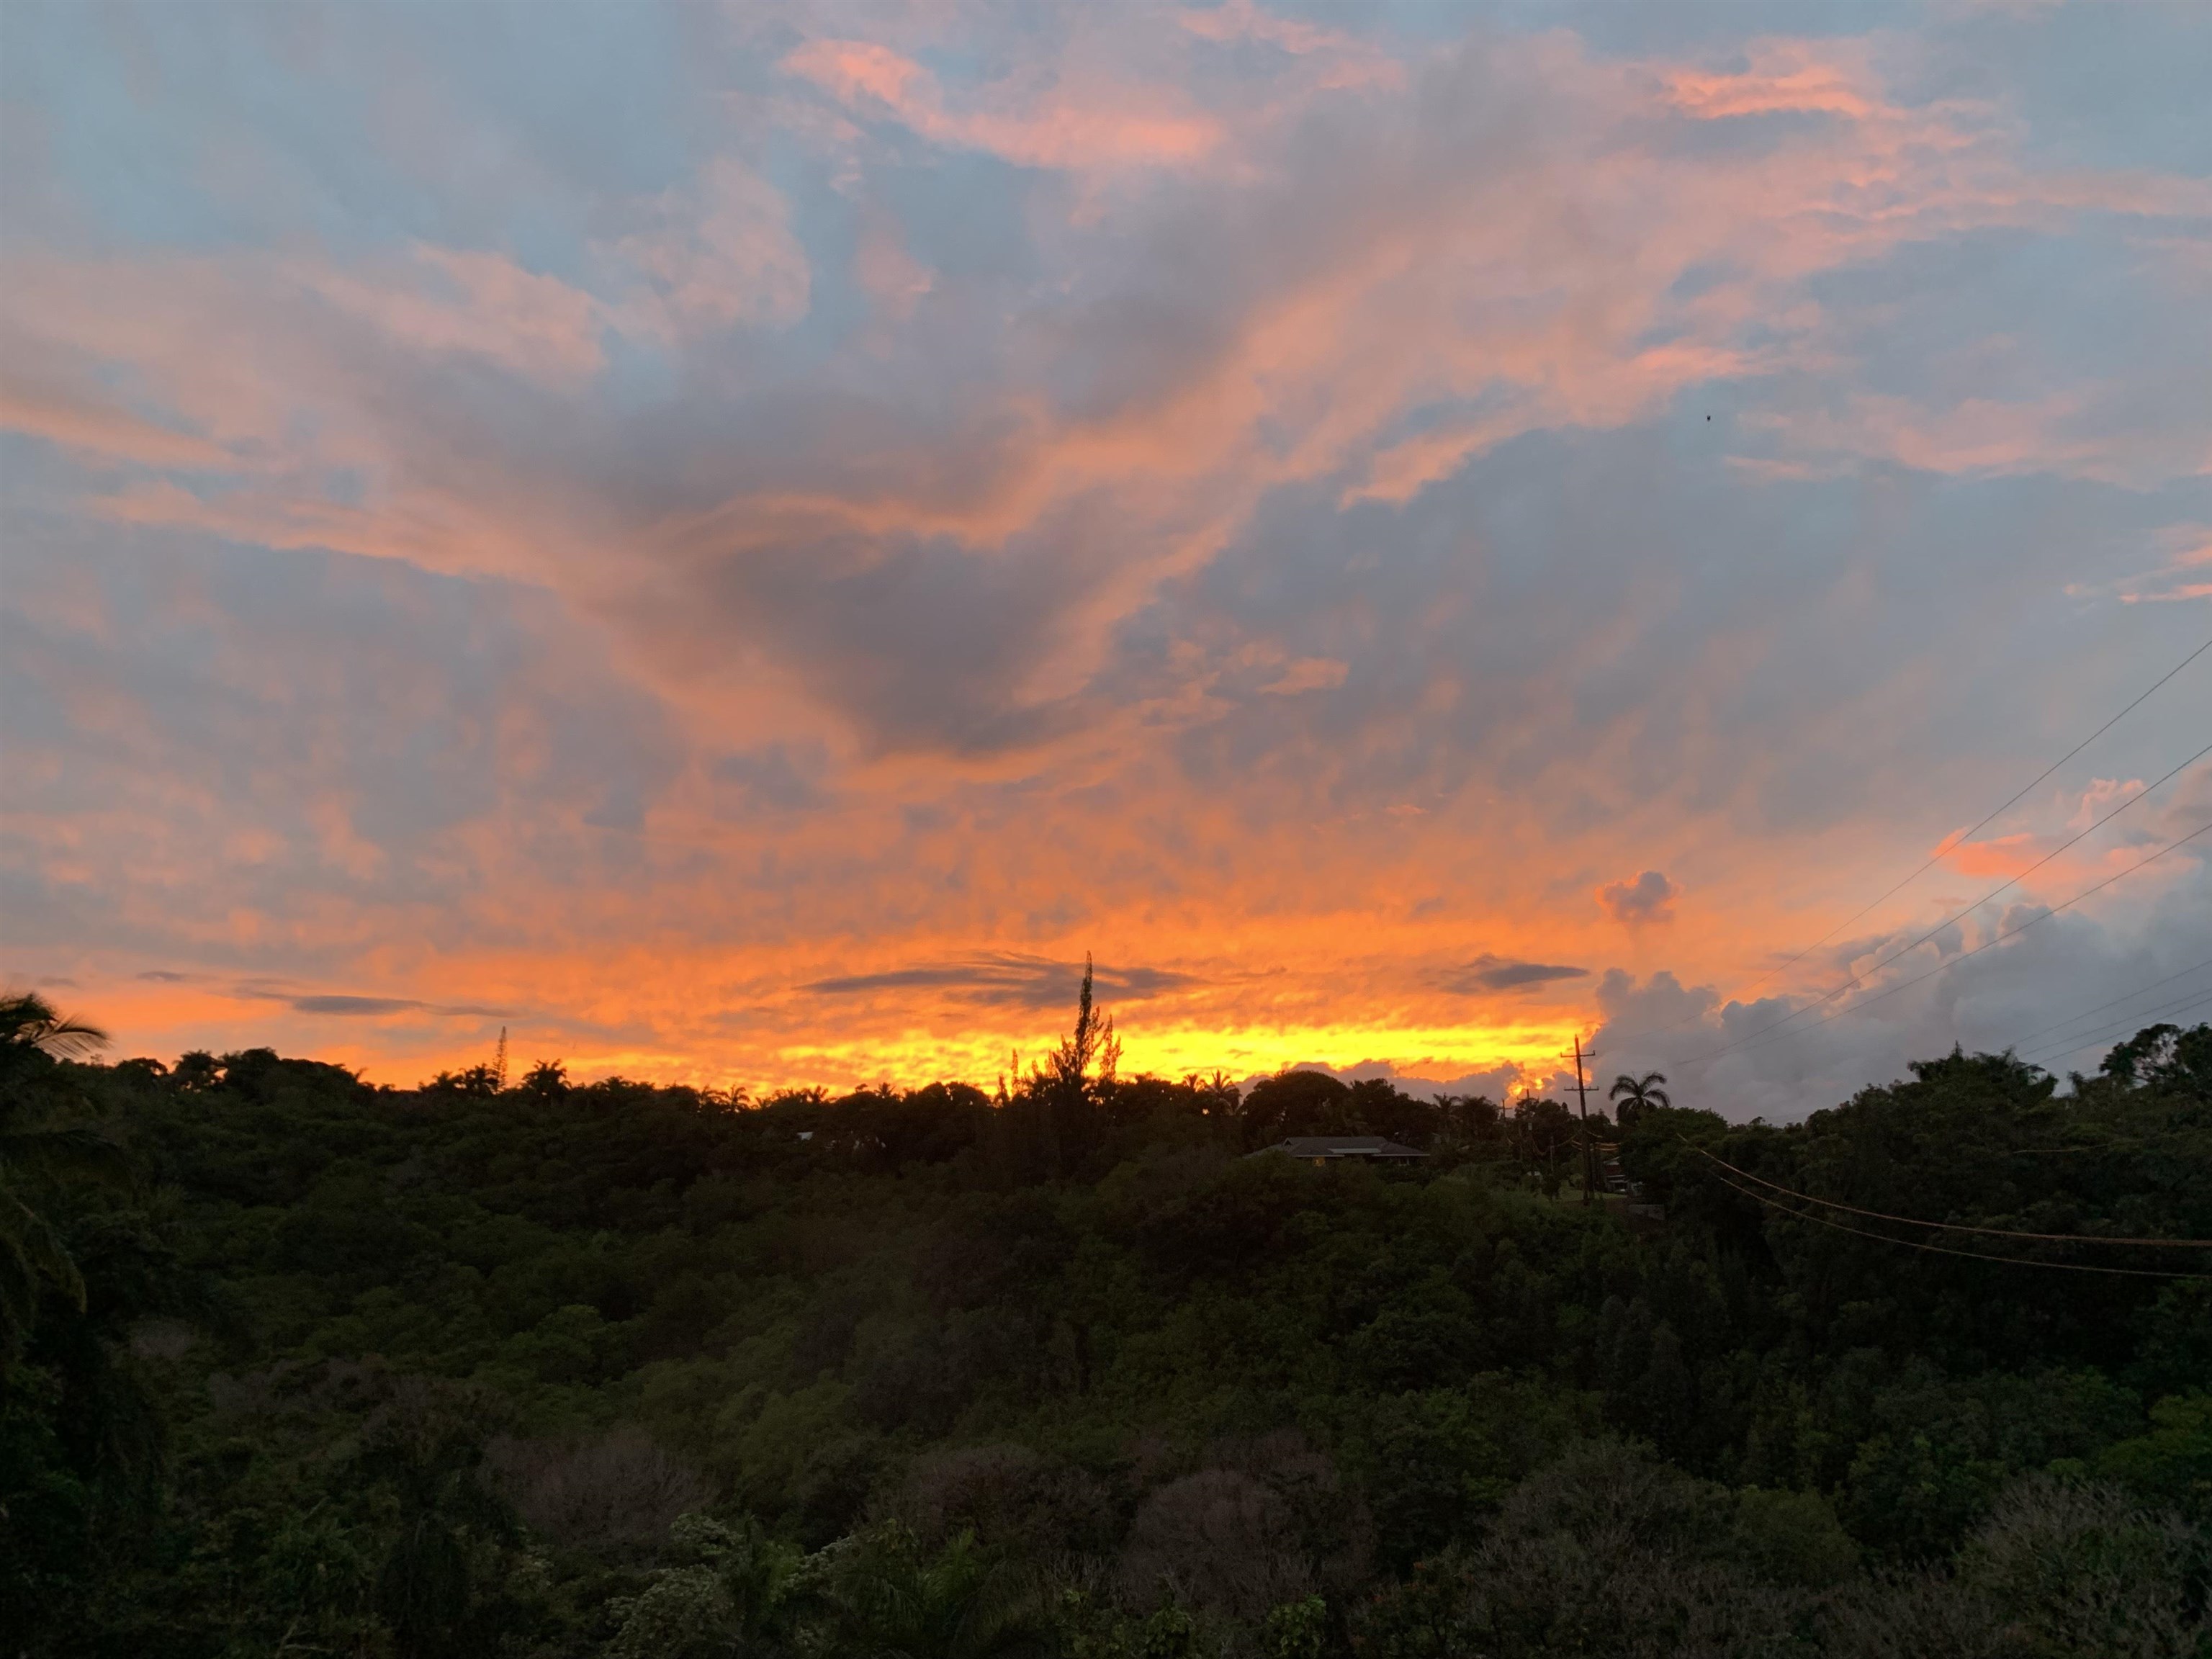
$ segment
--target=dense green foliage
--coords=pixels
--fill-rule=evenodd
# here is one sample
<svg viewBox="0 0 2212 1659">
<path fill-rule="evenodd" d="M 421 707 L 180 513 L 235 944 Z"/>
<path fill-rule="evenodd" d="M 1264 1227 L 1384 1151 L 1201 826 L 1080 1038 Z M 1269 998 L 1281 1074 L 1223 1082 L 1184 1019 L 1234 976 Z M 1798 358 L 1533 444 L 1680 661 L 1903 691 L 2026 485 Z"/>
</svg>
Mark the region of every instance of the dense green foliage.
<svg viewBox="0 0 2212 1659">
<path fill-rule="evenodd" d="M 508 1089 L 486 1067 L 402 1093 L 266 1051 L 103 1066 L 64 1054 L 19 1005 L 3 1061 L 0 1630 L 22 1655 L 956 1656 L 1834 1654 L 2212 1655 L 2212 1253 L 1936 1231 L 1881 1215 L 2074 1238 L 2212 1238 L 2212 1030 L 2148 1032 L 2067 1094 L 2009 1057 L 1953 1055 L 1793 1127 L 1741 1127 L 1647 1097 L 1613 1138 L 1638 1204 L 1580 1201 L 1575 1118 L 1550 1103 L 1515 1112 L 1294 1073 L 1251 1089 L 1100 1075 L 1110 1030 L 996 1099 L 961 1085 L 739 1099 L 615 1081 L 574 1088 L 550 1065 Z M 1382 1133 L 1431 1154 L 1403 1170 L 1246 1155 L 1290 1134 Z"/>
</svg>

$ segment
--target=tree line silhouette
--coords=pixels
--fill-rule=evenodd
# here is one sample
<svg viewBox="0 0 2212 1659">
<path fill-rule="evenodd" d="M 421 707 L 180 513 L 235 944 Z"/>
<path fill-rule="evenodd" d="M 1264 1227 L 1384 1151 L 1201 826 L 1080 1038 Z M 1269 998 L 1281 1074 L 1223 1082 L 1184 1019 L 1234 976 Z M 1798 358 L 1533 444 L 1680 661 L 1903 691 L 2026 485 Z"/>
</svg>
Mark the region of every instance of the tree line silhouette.
<svg viewBox="0 0 2212 1659">
<path fill-rule="evenodd" d="M 2212 1028 L 2149 1027 L 2069 1087 L 2008 1055 L 1950 1054 L 1791 1126 L 1736 1125 L 1673 1102 L 1660 1074 L 1618 1079 L 1601 1127 L 1636 1202 L 1575 1204 L 1581 1121 L 1560 1103 L 1431 1096 L 1293 1070 L 1240 1091 L 1221 1077 L 1129 1077 L 1087 975 L 1069 1036 L 994 1085 L 725 1092 L 478 1066 L 400 1091 L 267 1050 L 101 1063 L 100 1033 L 27 994 L 0 1004 L 0 1641 L 21 1655 L 997 1656 L 1894 1655 L 2201 1654 L 2212 1637 L 2212 1251 L 2130 1243 L 2212 1239 Z M 1409 1167 L 1310 1166 L 1263 1151 L 1292 1136 L 1380 1136 L 1428 1155 Z"/>
</svg>

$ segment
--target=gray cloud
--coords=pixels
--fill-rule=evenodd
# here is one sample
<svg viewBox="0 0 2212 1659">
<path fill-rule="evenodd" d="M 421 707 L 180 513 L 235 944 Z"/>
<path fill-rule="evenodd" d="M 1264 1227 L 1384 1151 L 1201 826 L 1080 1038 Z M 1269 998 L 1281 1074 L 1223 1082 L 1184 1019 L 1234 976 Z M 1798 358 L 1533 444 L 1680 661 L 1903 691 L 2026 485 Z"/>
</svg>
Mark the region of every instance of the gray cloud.
<svg viewBox="0 0 2212 1659">
<path fill-rule="evenodd" d="M 802 985 L 799 990 L 817 996 L 852 996 L 906 989 L 945 992 L 954 1000 L 983 1006 L 1040 1009 L 1073 1004 L 1079 990 L 1081 965 L 1041 957 L 1008 953 L 863 975 L 834 977 Z M 1099 999 L 1134 1001 L 1194 987 L 1202 982 L 1194 975 L 1151 968 L 1119 969 L 1101 965 L 1095 969 L 1094 983 Z"/>
<path fill-rule="evenodd" d="M 1642 979 L 1611 969 L 1595 988 L 1603 1021 L 1593 1041 L 1607 1075 L 1657 1068 L 1669 1076 L 1676 1104 L 1711 1108 L 1738 1121 L 1758 1115 L 1788 1122 L 1849 1099 L 1860 1087 L 1905 1076 L 1908 1061 L 1940 1056 L 1958 1043 L 1972 1053 L 2010 1050 L 2057 1074 L 2095 1069 L 2106 1048 L 2159 1018 L 2185 1024 L 2212 1018 L 2212 861 L 2183 854 L 2132 892 L 2117 884 L 2108 908 L 2094 915 L 2021 904 L 1980 913 L 1832 1000 L 1796 990 L 1732 1001 L 1709 986 L 1685 986 L 1664 970 Z M 1817 954 L 1824 988 L 1841 987 L 1856 972 L 1926 930 L 1910 927 Z M 2002 930 L 2034 925 L 1975 956 L 1963 954 Z M 1956 963 L 1916 984 L 1908 982 L 1945 963 Z"/>
<path fill-rule="evenodd" d="M 333 994 L 292 998 L 288 1004 L 294 1011 L 303 1013 L 347 1016 L 374 1016 L 397 1012 L 426 1010 L 429 1006 L 414 1000 Z"/>
<path fill-rule="evenodd" d="M 1679 890 L 1662 872 L 1648 869 L 1632 880 L 1619 880 L 1598 888 L 1596 896 L 1601 907 L 1618 921 L 1631 927 L 1672 920 L 1671 905 Z"/>
<path fill-rule="evenodd" d="M 752 812 L 793 812 L 817 810 L 829 804 L 831 798 L 823 781 L 830 766 L 829 757 L 820 745 L 776 742 L 726 755 L 712 763 L 711 775 L 717 781 L 732 787 L 739 810 Z"/>
<path fill-rule="evenodd" d="M 234 987 L 228 994 L 244 1000 L 282 1003 L 295 1012 L 310 1015 L 343 1017 L 373 1017 L 406 1012 L 421 1012 L 441 1018 L 480 1019 L 514 1018 L 512 1012 L 488 1006 L 444 1005 L 416 999 L 335 994 L 297 994 L 285 989 L 250 984 Z"/>
<path fill-rule="evenodd" d="M 1590 970 L 1587 968 L 1504 959 L 1486 952 L 1467 963 L 1439 973 L 1435 981 L 1441 988 L 1459 994 L 1507 991 L 1589 976 Z"/>
</svg>

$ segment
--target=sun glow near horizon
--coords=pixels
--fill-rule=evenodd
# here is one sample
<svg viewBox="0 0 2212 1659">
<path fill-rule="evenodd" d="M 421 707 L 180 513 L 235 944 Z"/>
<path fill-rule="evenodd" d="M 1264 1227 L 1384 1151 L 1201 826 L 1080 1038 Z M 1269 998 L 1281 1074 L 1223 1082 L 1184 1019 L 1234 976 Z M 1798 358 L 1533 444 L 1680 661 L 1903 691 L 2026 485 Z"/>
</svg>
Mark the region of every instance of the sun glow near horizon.
<svg viewBox="0 0 2212 1659">
<path fill-rule="evenodd" d="M 322 1035 L 311 1044 L 276 1037 L 280 1049 L 346 1066 L 372 1082 L 401 1087 L 487 1060 L 500 1030 L 508 1032 L 514 1069 L 556 1058 L 579 1082 L 610 1078 L 723 1088 L 741 1085 L 758 1095 L 785 1088 L 966 1082 L 987 1088 L 1020 1074 L 1063 1036 L 1074 1015 L 1072 994 L 1065 1008 L 1042 1006 L 1000 1018 L 951 1010 L 941 1024 L 878 1028 L 842 1038 L 795 1035 L 766 1045 L 742 1036 L 718 1042 L 708 1031 L 669 1032 L 674 1041 L 592 1041 L 589 1034 L 494 1009 L 459 1024 L 434 1008 L 365 1011 L 348 1018 L 313 1018 L 317 999 L 300 996 Z M 1547 1076 L 1589 1014 L 1570 1008 L 1531 1009 L 1516 1017 L 1452 1024 L 1408 1021 L 1208 1024 L 1148 1018 L 1144 1003 L 1117 1003 L 1109 993 L 1097 999 L 1123 1041 L 1122 1075 L 1250 1077 L 1307 1063 L 1340 1070 L 1380 1066 L 1397 1076 L 1442 1081 L 1481 1073 Z M 272 1025 L 297 1029 L 302 1019 L 284 1004 L 282 1018 L 240 1004 L 234 988 L 112 983 L 88 1000 L 73 987 L 58 990 L 116 1032 L 114 1051 L 171 1060 L 185 1048 L 263 1046 Z M 372 1022 L 374 1031 L 365 1042 L 350 1035 Z"/>
</svg>

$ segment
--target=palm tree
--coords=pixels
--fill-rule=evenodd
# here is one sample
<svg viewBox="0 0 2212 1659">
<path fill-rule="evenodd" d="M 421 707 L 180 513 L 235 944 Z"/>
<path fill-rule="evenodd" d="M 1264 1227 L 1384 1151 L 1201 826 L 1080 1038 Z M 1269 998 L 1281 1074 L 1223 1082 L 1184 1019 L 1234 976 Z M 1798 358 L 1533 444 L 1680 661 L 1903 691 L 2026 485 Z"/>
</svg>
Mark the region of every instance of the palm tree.
<svg viewBox="0 0 2212 1659">
<path fill-rule="evenodd" d="M 1668 1081 L 1665 1074 L 1655 1071 L 1637 1078 L 1624 1073 L 1617 1077 L 1608 1093 L 1608 1098 L 1622 1102 L 1616 1115 L 1624 1129 L 1641 1113 L 1651 1108 L 1666 1108 L 1671 1106 L 1671 1099 L 1662 1085 Z"/>
<path fill-rule="evenodd" d="M 56 1228 L 29 1200 L 38 1185 L 71 1176 L 110 1180 L 121 1171 L 122 1152 L 109 1138 L 84 1124 L 57 1121 L 61 1104 L 82 1093 L 58 1074 L 58 1060 L 88 1056 L 107 1041 L 105 1032 L 86 1023 L 63 1016 L 35 992 L 0 996 L 0 1364 L 12 1359 L 27 1338 L 42 1289 L 50 1285 L 82 1310 L 87 1302 L 83 1279 Z"/>
<path fill-rule="evenodd" d="M 56 1059 L 84 1059 L 106 1045 L 108 1033 L 83 1021 L 61 1015 L 43 998 L 34 992 L 0 996 L 0 1042 L 16 1050 L 27 1047 Z"/>
</svg>

